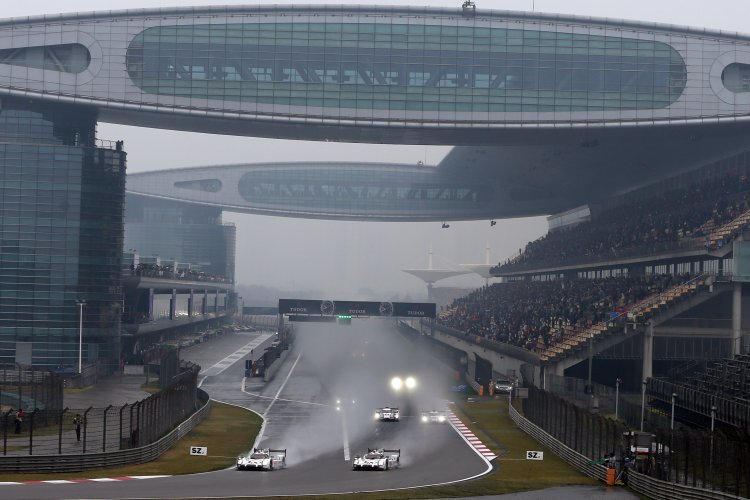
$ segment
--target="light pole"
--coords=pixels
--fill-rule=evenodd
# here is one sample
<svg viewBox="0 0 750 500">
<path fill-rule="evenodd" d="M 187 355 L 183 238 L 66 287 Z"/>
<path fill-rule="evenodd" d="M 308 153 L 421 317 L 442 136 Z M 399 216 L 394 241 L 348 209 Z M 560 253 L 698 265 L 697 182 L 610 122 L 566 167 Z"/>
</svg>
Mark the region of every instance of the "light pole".
<svg viewBox="0 0 750 500">
<path fill-rule="evenodd" d="M 644 429 L 645 409 L 645 398 L 647 381 L 644 379 L 642 383 L 642 404 L 641 421 L 640 430 L 642 433 Z"/>
<path fill-rule="evenodd" d="M 83 317 L 83 308 L 87 302 L 85 300 L 81 300 L 76 302 L 79 307 L 79 331 L 78 366 L 78 374 L 82 374 L 82 343 L 83 335 L 82 337 Z"/>
<path fill-rule="evenodd" d="M 616 390 L 615 411 L 615 421 L 619 420 L 619 386 L 622 381 L 619 377 L 616 380 Z"/>
<path fill-rule="evenodd" d="M 674 430 L 674 421 L 675 407 L 675 403 L 677 398 L 677 394 L 676 393 L 672 393 L 671 404 L 671 415 L 670 430 Z"/>
<path fill-rule="evenodd" d="M 714 437 L 715 419 L 717 408 L 714 404 L 711 407 L 711 425 L 710 448 L 710 470 L 712 470 L 713 460 Z"/>
</svg>

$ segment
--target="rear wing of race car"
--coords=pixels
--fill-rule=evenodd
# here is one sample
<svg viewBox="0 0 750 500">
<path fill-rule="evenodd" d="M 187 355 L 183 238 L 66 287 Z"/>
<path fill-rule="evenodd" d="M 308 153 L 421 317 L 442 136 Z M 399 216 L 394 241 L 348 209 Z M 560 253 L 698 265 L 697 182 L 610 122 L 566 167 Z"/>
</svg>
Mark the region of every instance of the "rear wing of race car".
<svg viewBox="0 0 750 500">
<path fill-rule="evenodd" d="M 376 413 L 381 414 L 381 416 L 383 412 L 399 413 L 399 408 L 397 407 L 381 407 L 376 409 Z"/>
<path fill-rule="evenodd" d="M 383 454 L 390 460 L 397 460 L 397 462 L 400 458 L 400 449 L 383 449 Z"/>
<path fill-rule="evenodd" d="M 281 449 L 259 448 L 253 448 L 253 452 L 261 453 L 265 453 L 274 458 L 278 457 L 282 458 L 286 458 L 287 449 Z"/>
<path fill-rule="evenodd" d="M 388 449 L 378 448 L 372 449 L 374 448 L 368 448 L 368 453 L 381 453 L 389 458 L 394 457 L 398 458 L 399 456 L 400 458 L 400 449 Z"/>
</svg>

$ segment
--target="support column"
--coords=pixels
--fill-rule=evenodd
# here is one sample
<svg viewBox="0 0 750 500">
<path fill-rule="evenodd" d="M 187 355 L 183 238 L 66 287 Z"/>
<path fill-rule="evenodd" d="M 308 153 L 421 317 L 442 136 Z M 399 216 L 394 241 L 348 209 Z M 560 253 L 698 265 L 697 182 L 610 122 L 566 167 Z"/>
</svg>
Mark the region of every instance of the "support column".
<svg viewBox="0 0 750 500">
<path fill-rule="evenodd" d="M 644 332 L 643 343 L 643 355 L 642 378 L 644 380 L 652 377 L 653 363 L 653 335 L 654 329 L 653 324 L 653 320 L 650 320 Z"/>
<path fill-rule="evenodd" d="M 735 356 L 741 353 L 741 336 L 742 314 L 742 282 L 733 282 L 732 319 L 732 355 Z"/>
</svg>

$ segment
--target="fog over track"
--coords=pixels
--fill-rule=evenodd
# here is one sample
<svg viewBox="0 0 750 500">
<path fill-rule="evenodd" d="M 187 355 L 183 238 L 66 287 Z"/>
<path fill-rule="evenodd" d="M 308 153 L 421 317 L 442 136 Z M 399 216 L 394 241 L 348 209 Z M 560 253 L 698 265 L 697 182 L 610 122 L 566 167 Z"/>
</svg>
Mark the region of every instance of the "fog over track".
<svg viewBox="0 0 750 500">
<path fill-rule="evenodd" d="M 355 318 L 350 325 L 304 323 L 295 325 L 296 341 L 277 374 L 268 384 L 257 378 L 244 379 L 244 360 L 240 359 L 216 375 L 206 377 L 202 386 L 213 398 L 250 409 L 266 417 L 260 446 L 287 449 L 287 468 L 270 472 L 225 470 L 200 474 L 114 483 L 45 484 L 1 486 L 0 492 L 8 497 L 34 499 L 80 498 L 210 498 L 338 493 L 406 488 L 464 480 L 488 472 L 488 464 L 473 451 L 449 424 L 422 424 L 419 417 L 419 411 L 445 408 L 445 391 L 453 382 L 440 364 L 394 330 L 391 321 Z M 249 343 L 257 333 L 227 335 L 213 342 L 183 350 L 184 357 L 208 368 Z M 351 471 L 351 461 L 345 460 L 345 442 L 349 447 L 350 458 L 374 447 L 400 448 L 402 466 L 388 471 Z M 395 375 L 416 377 L 416 391 L 396 394 L 391 390 L 390 380 Z M 374 418 L 375 409 L 384 406 L 398 406 L 402 413 L 401 422 L 377 422 Z M 181 443 L 187 455 L 188 445 L 206 445 L 211 454 L 211 443 Z"/>
</svg>

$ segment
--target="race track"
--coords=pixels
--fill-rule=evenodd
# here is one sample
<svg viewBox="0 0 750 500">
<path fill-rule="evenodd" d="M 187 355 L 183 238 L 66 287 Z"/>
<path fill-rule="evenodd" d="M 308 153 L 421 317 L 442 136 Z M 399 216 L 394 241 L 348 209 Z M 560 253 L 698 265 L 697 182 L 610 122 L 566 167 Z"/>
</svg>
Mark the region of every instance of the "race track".
<svg viewBox="0 0 750 500">
<path fill-rule="evenodd" d="M 244 379 L 244 357 L 227 357 L 228 351 L 238 350 L 255 339 L 264 341 L 254 352 L 255 358 L 273 338 L 258 338 L 259 334 L 231 335 L 221 344 L 198 346 L 185 350 L 183 356 L 202 365 L 207 375 L 201 386 L 215 399 L 250 409 L 264 416 L 265 422 L 258 446 L 287 449 L 287 468 L 270 472 L 225 470 L 209 473 L 113 483 L 50 484 L 2 486 L 3 493 L 30 499 L 75 498 L 175 498 L 294 495 L 355 492 L 417 487 L 463 480 L 488 472 L 490 467 L 449 424 L 423 424 L 418 417 L 421 411 L 446 408 L 446 389 L 452 382 L 434 359 L 392 330 L 391 325 L 374 320 L 355 320 L 352 325 L 306 324 L 297 327 L 297 340 L 274 379 L 267 383 L 257 378 Z M 401 448 L 401 467 L 387 471 L 352 471 L 351 460 L 354 455 L 366 452 L 368 448 Z M 377 422 L 373 412 L 380 406 L 398 406 L 402 416 L 400 422 Z M 392 376 L 414 376 L 419 383 L 415 390 L 396 393 L 390 386 Z M 254 443 L 247 443 L 248 451 Z"/>
</svg>

